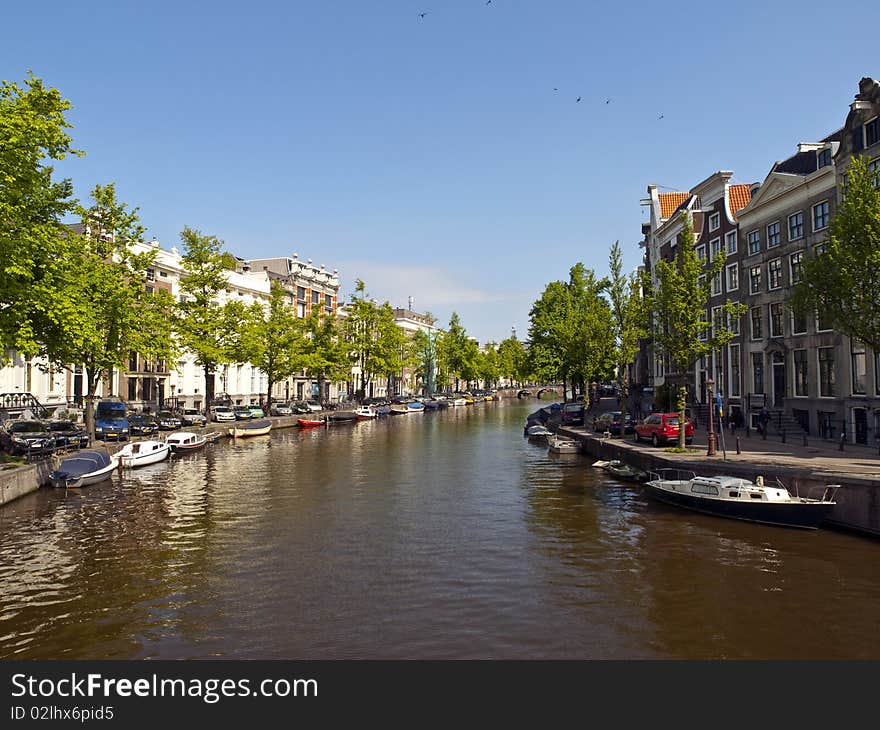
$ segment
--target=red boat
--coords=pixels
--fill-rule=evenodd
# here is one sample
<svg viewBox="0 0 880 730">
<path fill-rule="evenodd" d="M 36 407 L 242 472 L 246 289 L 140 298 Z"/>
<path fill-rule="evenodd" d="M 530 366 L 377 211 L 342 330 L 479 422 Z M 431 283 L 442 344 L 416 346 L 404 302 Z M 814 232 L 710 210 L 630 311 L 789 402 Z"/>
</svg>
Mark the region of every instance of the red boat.
<svg viewBox="0 0 880 730">
<path fill-rule="evenodd" d="M 299 418 L 298 421 L 298 426 L 302 428 L 307 428 L 319 426 L 323 426 L 325 422 L 323 419 L 307 418 Z"/>
</svg>

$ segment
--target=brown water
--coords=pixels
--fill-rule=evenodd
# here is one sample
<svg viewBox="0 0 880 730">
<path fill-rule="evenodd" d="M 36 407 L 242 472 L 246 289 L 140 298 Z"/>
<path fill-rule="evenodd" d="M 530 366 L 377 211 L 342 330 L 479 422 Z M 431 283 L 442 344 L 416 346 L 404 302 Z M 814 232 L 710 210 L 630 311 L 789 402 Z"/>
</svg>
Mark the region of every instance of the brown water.
<svg viewBox="0 0 880 730">
<path fill-rule="evenodd" d="M 536 403 L 501 402 L 309 431 L 286 430 L 234 444 L 228 442 L 76 492 L 43 490 L 0 509 L 0 658 L 795 658 L 880 657 L 880 542 L 826 530 L 805 532 L 741 523 L 682 511 L 650 501 L 637 486 L 617 482 L 579 455 L 554 456 L 522 439 L 524 419 Z"/>
</svg>

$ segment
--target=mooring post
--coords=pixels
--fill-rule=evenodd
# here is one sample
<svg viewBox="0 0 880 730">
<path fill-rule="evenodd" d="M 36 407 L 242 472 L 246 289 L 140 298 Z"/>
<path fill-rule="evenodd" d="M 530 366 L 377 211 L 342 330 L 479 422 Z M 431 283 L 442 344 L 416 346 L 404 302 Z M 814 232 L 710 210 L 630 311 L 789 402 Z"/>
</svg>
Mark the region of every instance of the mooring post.
<svg viewBox="0 0 880 730">
<path fill-rule="evenodd" d="M 845 433 L 841 433 L 840 437 L 839 446 L 839 450 L 844 452 L 845 448 L 844 446 L 846 437 Z"/>
<path fill-rule="evenodd" d="M 803 446 L 808 446 L 807 437 L 807 435 L 805 431 L 803 434 Z"/>
<path fill-rule="evenodd" d="M 741 454 L 741 448 L 740 437 L 738 434 L 736 437 L 736 452 L 737 454 Z"/>
<path fill-rule="evenodd" d="M 783 427 L 782 432 L 782 443 L 786 443 L 786 431 Z"/>
</svg>

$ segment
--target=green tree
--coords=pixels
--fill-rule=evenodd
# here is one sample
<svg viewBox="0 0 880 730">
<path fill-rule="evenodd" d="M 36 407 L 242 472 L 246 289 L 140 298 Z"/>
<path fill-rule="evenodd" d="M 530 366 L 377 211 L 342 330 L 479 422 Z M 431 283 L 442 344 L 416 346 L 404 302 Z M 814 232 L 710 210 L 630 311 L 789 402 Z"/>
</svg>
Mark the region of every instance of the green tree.
<svg viewBox="0 0 880 730">
<path fill-rule="evenodd" d="M 847 172 L 845 194 L 829 224 L 828 237 L 822 248 L 814 247 L 804 261 L 801 280 L 795 286 L 790 306 L 801 314 L 821 312 L 823 319 L 839 332 L 880 352 L 880 295 L 876 286 L 880 278 L 880 173 L 871 171 L 865 158 L 853 157 Z"/>
<path fill-rule="evenodd" d="M 437 390 L 438 380 L 437 346 L 441 333 L 437 330 L 427 331 L 418 329 L 413 336 L 412 345 L 414 364 L 417 375 L 422 378 L 424 394 L 429 396 L 434 394 Z"/>
<path fill-rule="evenodd" d="M 494 387 L 500 375 L 500 363 L 497 345 L 493 342 L 489 342 L 483 348 L 479 355 L 477 363 L 477 370 L 478 378 L 483 381 L 483 387 L 487 388 Z"/>
<path fill-rule="evenodd" d="M 711 291 L 712 280 L 724 270 L 725 256 L 723 251 L 705 266 L 695 252 L 692 222 L 688 211 L 681 213 L 682 230 L 677 242 L 675 259 L 671 261 L 659 260 L 655 267 L 656 285 L 650 296 L 649 303 L 653 321 L 653 340 L 659 354 L 666 359 L 679 380 L 677 407 L 679 414 L 679 447 L 683 449 L 686 441 L 685 414 L 687 393 L 686 384 L 687 373 L 697 360 L 720 348 L 735 336 L 726 323 L 732 318 L 740 318 L 746 306 L 727 301 L 722 306 L 727 316 L 726 321 L 710 322 L 706 313 Z"/>
<path fill-rule="evenodd" d="M 351 297 L 343 327 L 343 334 L 349 346 L 352 361 L 359 370 L 359 384 L 356 396 L 360 401 L 365 397 L 375 371 L 371 368 L 375 367 L 376 332 L 378 324 L 378 308 L 366 291 L 365 283 L 357 278 L 354 292 Z"/>
<path fill-rule="evenodd" d="M 501 341 L 498 346 L 498 359 L 499 375 L 510 380 L 512 384 L 526 380 L 528 375 L 526 366 L 528 355 L 523 343 L 513 336 Z"/>
<path fill-rule="evenodd" d="M 320 397 L 324 397 L 326 382 L 336 382 L 347 379 L 350 371 L 351 363 L 349 348 L 343 338 L 335 318 L 323 312 L 319 308 L 315 308 L 304 322 L 305 330 L 305 344 L 303 365 L 310 377 L 317 380 Z"/>
<path fill-rule="evenodd" d="M 51 331 L 42 352 L 58 366 L 82 365 L 86 378 L 86 428 L 94 436 L 94 398 L 98 384 L 116 369 L 122 367 L 131 352 L 137 352 L 149 360 L 170 359 L 174 351 L 171 329 L 170 297 L 167 292 L 147 293 L 146 288 L 146 270 L 154 258 L 154 251 L 136 253 L 133 245 L 142 240 L 143 230 L 136 210 L 117 200 L 114 184 L 96 186 L 92 192 L 93 205 L 88 208 L 78 207 L 84 230 L 82 235 L 71 234 L 71 242 L 77 245 L 67 260 L 68 278 L 65 300 L 71 310 L 57 329 Z"/>
<path fill-rule="evenodd" d="M 219 295 L 227 286 L 227 262 L 222 252 L 223 243 L 217 237 L 203 234 L 197 230 L 185 226 L 180 238 L 186 249 L 182 259 L 184 274 L 179 281 L 183 299 L 176 306 L 175 328 L 183 348 L 193 354 L 205 374 L 206 408 L 210 408 L 214 399 L 215 386 L 214 379 L 217 366 L 239 360 L 242 356 L 240 339 L 243 308 L 238 302 L 220 304 Z"/>
<path fill-rule="evenodd" d="M 46 160 L 61 160 L 71 154 L 82 154 L 71 148 L 70 125 L 64 116 L 71 106 L 56 89 L 47 88 L 39 78 L 29 75 L 22 85 L 0 81 L 0 356 L 9 347 L 31 356 L 52 343 L 45 338 L 69 330 L 67 320 L 74 312 L 67 285 L 70 273 L 69 260 L 79 243 L 62 223 L 62 218 L 76 209 L 70 180 L 53 181 L 53 169 Z"/>
<path fill-rule="evenodd" d="M 639 342 L 648 335 L 648 314 L 642 294 L 645 282 L 644 278 L 636 274 L 624 275 L 622 268 L 622 254 L 618 240 L 612 246 L 609 260 L 610 274 L 607 292 L 611 307 L 611 320 L 614 343 L 614 354 L 620 391 L 621 417 L 621 438 L 625 433 L 625 428 L 629 387 L 628 370 L 639 349 Z"/>
<path fill-rule="evenodd" d="M 388 301 L 378 307 L 371 367 L 372 372 L 384 374 L 387 379 L 387 392 L 391 393 L 395 391 L 394 383 L 397 378 L 402 376 L 403 369 L 413 363 L 413 353 L 411 341 L 403 330 L 395 322 L 393 309 Z"/>
<path fill-rule="evenodd" d="M 438 345 L 438 350 L 444 369 L 448 377 L 455 378 L 455 390 L 459 392 L 461 380 L 471 374 L 473 367 L 471 361 L 473 354 L 473 349 L 469 343 L 471 342 L 457 312 L 452 312 L 448 327 Z"/>
<path fill-rule="evenodd" d="M 282 382 L 302 368 L 305 360 L 306 340 L 303 330 L 303 321 L 296 317 L 289 295 L 278 281 L 272 281 L 269 299 L 264 305 L 256 301 L 249 309 L 240 329 L 241 335 L 237 350 L 239 355 L 237 359 L 248 362 L 266 375 L 267 385 L 265 404 L 266 414 L 271 407 L 273 385 Z"/>
</svg>

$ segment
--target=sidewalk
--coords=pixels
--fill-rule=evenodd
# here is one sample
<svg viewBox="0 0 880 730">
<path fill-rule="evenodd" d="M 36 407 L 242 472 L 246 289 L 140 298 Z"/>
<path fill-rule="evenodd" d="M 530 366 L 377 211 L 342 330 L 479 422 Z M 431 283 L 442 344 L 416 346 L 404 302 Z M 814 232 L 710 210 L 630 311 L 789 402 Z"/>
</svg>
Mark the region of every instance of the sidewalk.
<svg viewBox="0 0 880 730">
<path fill-rule="evenodd" d="M 633 435 L 627 435 L 626 439 L 614 438 L 603 442 L 640 451 L 665 459 L 683 462 L 724 463 L 761 466 L 776 466 L 829 474 L 850 475 L 859 478 L 880 479 L 880 455 L 877 448 L 847 443 L 840 452 L 838 442 L 824 441 L 816 437 L 807 436 L 807 445 L 803 446 L 803 434 L 789 434 L 785 443 L 775 433 L 764 439 L 752 429 L 747 437 L 744 428 L 732 433 L 728 428 L 723 435 L 716 433 L 716 457 L 706 457 L 708 434 L 705 423 L 700 423 L 696 430 L 692 448 L 697 450 L 686 454 L 669 453 L 665 450 L 674 444 L 654 448 L 650 444 L 636 443 Z M 592 417 L 602 412 L 619 410 L 615 399 L 601 399 L 599 407 L 586 415 L 586 427 L 569 429 L 579 434 L 600 439 L 602 435 L 591 430 Z M 741 453 L 737 454 L 737 435 L 739 439 Z M 726 446 L 726 459 L 723 447 Z"/>
</svg>

